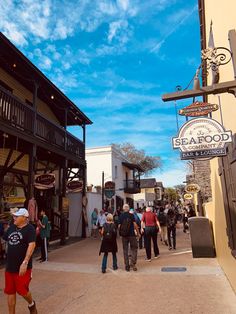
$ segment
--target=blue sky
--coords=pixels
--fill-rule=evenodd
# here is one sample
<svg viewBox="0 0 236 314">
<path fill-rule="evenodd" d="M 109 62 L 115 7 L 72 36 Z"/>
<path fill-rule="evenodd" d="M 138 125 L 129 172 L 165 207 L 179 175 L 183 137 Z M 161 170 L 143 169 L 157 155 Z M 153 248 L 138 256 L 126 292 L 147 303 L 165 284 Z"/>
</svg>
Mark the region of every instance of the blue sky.
<svg viewBox="0 0 236 314">
<path fill-rule="evenodd" d="M 180 160 L 178 151 L 174 151 L 171 146 L 171 138 L 176 135 L 176 123 L 174 102 L 163 103 L 160 96 L 164 93 L 174 91 L 177 84 L 185 88 L 193 76 L 200 62 L 200 42 L 197 0 L 72 0 L 43 0 L 39 1 L 29 0 L 1 0 L 0 5 L 0 30 L 93 121 L 93 125 L 87 127 L 87 147 L 105 146 L 114 143 L 130 142 L 140 149 L 144 149 L 147 154 L 161 157 L 163 161 L 162 171 L 157 170 L 153 175 L 167 187 L 184 182 L 187 168 L 184 162 Z M 178 110 L 192 101 L 177 101 Z M 79 128 L 73 127 L 69 130 L 76 135 Z M 179 123 L 184 123 L 180 118 Z"/>
</svg>

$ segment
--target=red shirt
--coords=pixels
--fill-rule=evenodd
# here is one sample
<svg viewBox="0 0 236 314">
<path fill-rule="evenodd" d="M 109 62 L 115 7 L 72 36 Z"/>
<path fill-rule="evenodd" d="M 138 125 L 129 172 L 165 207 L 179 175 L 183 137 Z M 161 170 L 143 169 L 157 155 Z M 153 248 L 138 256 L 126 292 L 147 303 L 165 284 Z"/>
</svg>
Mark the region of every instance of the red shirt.
<svg viewBox="0 0 236 314">
<path fill-rule="evenodd" d="M 142 220 L 145 224 L 145 226 L 157 226 L 157 218 L 156 214 L 155 214 L 152 212 L 145 212 L 142 217 Z"/>
</svg>

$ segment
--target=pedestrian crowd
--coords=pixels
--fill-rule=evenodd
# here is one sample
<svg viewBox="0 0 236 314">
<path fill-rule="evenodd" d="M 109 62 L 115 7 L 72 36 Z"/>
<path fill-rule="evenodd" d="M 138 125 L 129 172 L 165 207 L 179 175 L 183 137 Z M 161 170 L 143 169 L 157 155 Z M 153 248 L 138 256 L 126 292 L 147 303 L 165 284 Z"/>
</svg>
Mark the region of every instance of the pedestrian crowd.
<svg viewBox="0 0 236 314">
<path fill-rule="evenodd" d="M 176 250 L 176 225 L 178 221 L 183 222 L 183 231 L 188 233 L 188 218 L 191 217 L 196 216 L 194 209 L 190 204 L 183 207 L 179 204 L 168 203 L 164 206 L 160 206 L 154 210 L 150 207 L 146 207 L 142 209 L 134 210 L 127 203 L 123 207 L 123 211 L 119 209 L 113 213 L 101 210 L 99 214 L 97 209 L 95 208 L 91 217 L 92 229 L 91 236 L 97 237 L 99 232 L 102 239 L 99 254 L 104 253 L 102 261 L 102 273 L 106 273 L 108 253 L 112 253 L 113 266 L 113 270 L 117 270 L 117 252 L 118 248 L 117 243 L 117 234 L 121 237 L 122 242 L 124 263 L 126 271 L 137 271 L 137 256 L 138 248 L 140 249 L 145 248 L 146 254 L 146 261 L 151 263 L 152 255 L 152 248 L 153 246 L 154 259 L 158 259 L 160 257 L 160 253 L 158 245 L 158 234 L 160 234 L 160 239 L 163 245 L 168 246 L 169 250 Z"/>
<path fill-rule="evenodd" d="M 137 271 L 137 258 L 138 248 L 141 249 L 145 248 L 146 254 L 146 261 L 151 263 L 152 257 L 152 246 L 155 259 L 159 258 L 160 254 L 157 238 L 159 233 L 162 244 L 168 246 L 169 250 L 176 250 L 176 225 L 178 220 L 183 222 L 183 232 L 188 232 L 188 218 L 196 215 L 192 205 L 187 205 L 183 207 L 172 204 L 168 204 L 161 206 L 154 210 L 150 207 L 134 210 L 126 203 L 122 209 L 118 208 L 114 213 L 110 207 L 107 211 L 94 209 L 91 216 L 91 236 L 95 238 L 101 236 L 101 244 L 99 254 L 103 253 L 101 271 L 106 274 L 108 254 L 112 254 L 113 271 L 118 269 L 117 253 L 118 249 L 117 240 L 118 233 L 121 238 L 122 242 L 125 269 L 128 273 L 130 270 Z M 0 224 L 0 255 L 6 259 L 5 282 L 5 287 L 4 291 L 7 296 L 8 304 L 9 314 L 15 314 L 16 302 L 16 293 L 24 298 L 28 304 L 29 313 L 37 313 L 36 305 L 29 288 L 30 283 L 32 276 L 32 256 L 36 246 L 37 239 L 37 233 L 40 240 L 41 252 L 40 262 L 44 262 L 48 260 L 48 245 L 50 234 L 50 223 L 48 218 L 44 209 L 41 210 L 39 219 L 37 218 L 36 224 L 31 222 L 32 212 L 24 208 L 13 208 L 11 211 L 11 220 Z"/>
</svg>

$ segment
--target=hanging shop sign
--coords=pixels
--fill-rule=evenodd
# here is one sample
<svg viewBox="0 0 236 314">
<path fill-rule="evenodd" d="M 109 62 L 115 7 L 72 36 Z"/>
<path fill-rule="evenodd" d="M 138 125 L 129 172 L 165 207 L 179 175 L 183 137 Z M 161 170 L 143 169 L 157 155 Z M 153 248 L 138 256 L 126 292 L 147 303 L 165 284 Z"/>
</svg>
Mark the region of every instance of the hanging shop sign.
<svg viewBox="0 0 236 314">
<path fill-rule="evenodd" d="M 83 189 L 83 181 L 78 180 L 75 180 L 67 182 L 66 189 L 67 187 L 67 192 L 81 192 Z"/>
<path fill-rule="evenodd" d="M 200 190 L 200 186 L 197 184 L 192 183 L 187 185 L 186 184 L 185 191 L 188 193 L 198 193 Z"/>
<path fill-rule="evenodd" d="M 189 121 L 183 125 L 179 131 L 178 137 L 172 138 L 172 145 L 174 149 L 180 149 L 181 155 L 181 159 L 184 160 L 192 159 L 207 158 L 226 155 L 226 143 L 232 142 L 232 131 L 226 131 L 222 125 L 218 122 L 216 120 L 205 117 L 203 118 L 196 118 Z"/>
<path fill-rule="evenodd" d="M 206 102 L 202 102 L 196 101 L 190 105 L 179 110 L 179 115 L 188 116 L 192 117 L 205 116 L 214 111 L 218 110 L 219 108 L 218 104 L 211 104 Z"/>
<path fill-rule="evenodd" d="M 185 200 L 189 200 L 193 199 L 193 195 L 188 193 L 186 193 L 185 195 L 184 193 L 184 198 Z"/>
<path fill-rule="evenodd" d="M 112 198 L 115 194 L 115 182 L 111 181 L 107 181 L 106 183 L 105 181 L 104 189 L 104 193 L 107 198 Z"/>
<path fill-rule="evenodd" d="M 34 184 L 35 188 L 44 190 L 47 189 L 53 188 L 55 185 L 55 174 L 43 174 L 39 175 L 35 175 L 35 182 Z"/>
</svg>

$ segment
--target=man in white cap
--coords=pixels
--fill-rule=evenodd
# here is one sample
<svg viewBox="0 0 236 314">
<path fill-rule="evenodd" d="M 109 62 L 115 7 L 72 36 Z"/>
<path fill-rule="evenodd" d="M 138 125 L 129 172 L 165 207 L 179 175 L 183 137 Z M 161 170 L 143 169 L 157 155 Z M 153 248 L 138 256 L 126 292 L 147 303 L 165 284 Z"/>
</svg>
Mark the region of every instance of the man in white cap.
<svg viewBox="0 0 236 314">
<path fill-rule="evenodd" d="M 20 208 L 15 212 L 13 214 L 13 219 L 14 223 L 10 225 L 3 237 L 8 244 L 8 248 L 6 264 L 5 279 L 5 287 L 4 291 L 7 295 L 8 303 L 9 314 L 15 314 L 16 302 L 16 292 L 20 295 L 28 302 L 28 306 L 30 313 L 37 314 L 37 311 L 35 302 L 32 298 L 31 292 L 29 290 L 29 284 L 31 279 L 32 267 L 32 255 L 35 248 L 36 234 L 34 227 L 28 223 L 29 212 L 24 208 Z"/>
</svg>

